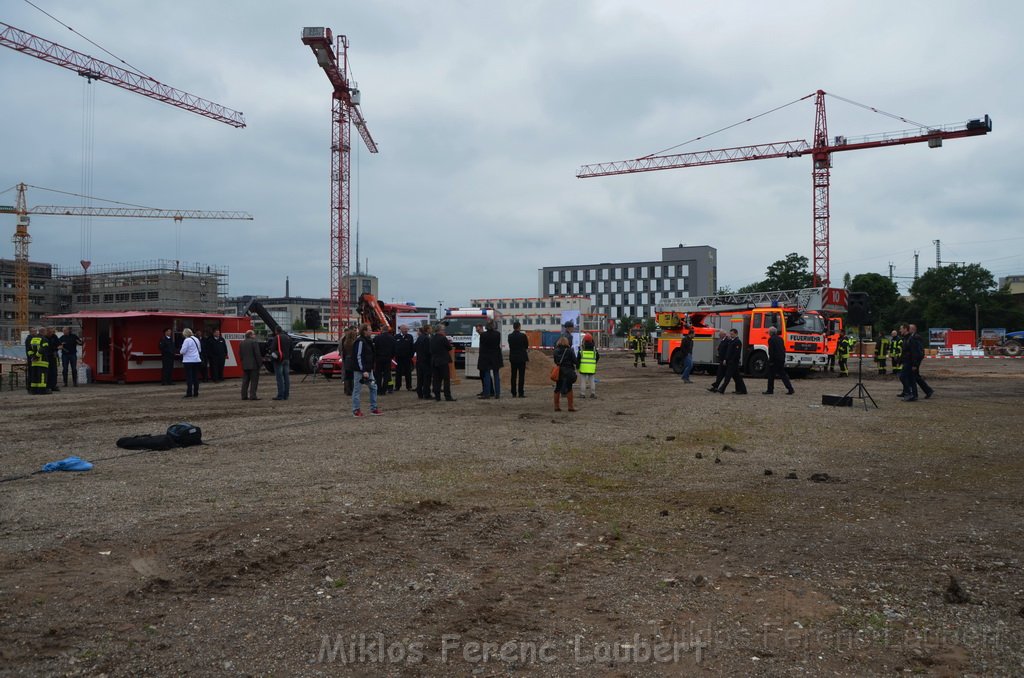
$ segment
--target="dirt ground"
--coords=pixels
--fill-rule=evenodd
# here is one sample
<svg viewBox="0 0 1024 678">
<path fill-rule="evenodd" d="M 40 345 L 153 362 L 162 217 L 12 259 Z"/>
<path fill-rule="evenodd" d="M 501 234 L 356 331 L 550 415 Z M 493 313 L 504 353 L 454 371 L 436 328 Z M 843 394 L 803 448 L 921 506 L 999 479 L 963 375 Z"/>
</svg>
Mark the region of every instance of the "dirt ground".
<svg viewBox="0 0 1024 678">
<path fill-rule="evenodd" d="M 478 380 L 455 385 L 456 403 L 422 401 L 407 391 L 381 398 L 384 416 L 355 420 L 338 380 L 292 378 L 291 400 L 274 402 L 273 377 L 263 376 L 259 402 L 241 402 L 238 381 L 203 386 L 199 400 L 182 399 L 184 387 L 88 385 L 44 397 L 3 390 L 0 477 L 19 476 L 72 453 L 95 462 L 90 472 L 41 474 L 0 482 L 0 675 L 428 675 L 885 675 L 1020 675 L 1024 670 L 1024 460 L 1021 437 L 1024 360 L 928 360 L 923 369 L 937 396 L 911 404 L 898 401 L 895 377 L 880 377 L 866 360 L 863 384 L 879 406 L 822 407 L 822 394 L 844 394 L 857 381 L 818 374 L 793 381 L 798 394 L 763 396 L 764 381 L 748 379 L 749 396 L 710 394 L 706 374 L 686 386 L 666 367 L 635 368 L 623 354 L 605 354 L 599 364 L 598 399 L 577 400 L 578 413 L 552 411 L 547 359 L 536 352 L 525 399 L 477 400 Z M 122 435 L 160 432 L 179 420 L 200 425 L 207 446 L 129 454 L 113 444 Z"/>
</svg>

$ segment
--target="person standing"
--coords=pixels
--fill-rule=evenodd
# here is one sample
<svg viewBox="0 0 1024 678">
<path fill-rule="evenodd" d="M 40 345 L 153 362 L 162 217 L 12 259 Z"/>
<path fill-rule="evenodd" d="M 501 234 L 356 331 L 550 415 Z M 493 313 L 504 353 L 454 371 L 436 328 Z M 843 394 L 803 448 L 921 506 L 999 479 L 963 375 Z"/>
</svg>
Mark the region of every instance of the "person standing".
<svg viewBox="0 0 1024 678">
<path fill-rule="evenodd" d="M 735 380 L 734 385 L 734 394 L 747 394 L 747 390 L 741 374 L 742 350 L 742 341 L 739 339 L 737 330 L 734 328 L 729 330 L 728 345 L 725 364 L 725 374 L 722 382 L 718 390 L 719 393 L 724 394 L 728 385 L 731 380 Z"/>
<path fill-rule="evenodd" d="M 399 328 L 399 332 L 394 339 L 394 352 L 396 364 L 395 390 L 401 390 L 401 384 L 404 378 L 406 390 L 412 391 L 412 360 L 414 353 L 414 339 L 408 331 L 408 326 L 403 324 Z"/>
<path fill-rule="evenodd" d="M 934 391 L 923 378 L 920 373 L 920 367 L 924 359 L 924 344 L 923 340 L 917 332 L 917 326 L 911 323 L 908 327 L 908 334 L 915 346 L 913 353 L 914 357 L 913 363 L 910 367 L 910 379 L 913 383 L 913 387 L 911 390 L 911 396 L 904 400 L 916 400 L 918 386 L 925 393 L 925 399 L 929 399 L 933 396 Z"/>
<path fill-rule="evenodd" d="M 590 398 L 596 398 L 596 369 L 600 357 L 591 334 L 585 333 L 582 338 L 581 347 L 577 357 L 576 364 L 579 375 L 581 400 L 587 396 L 588 386 L 590 391 Z"/>
<path fill-rule="evenodd" d="M 434 401 L 440 401 L 442 389 L 446 401 L 455 401 L 451 393 L 451 376 L 450 365 L 452 361 L 451 353 L 452 345 L 446 334 L 446 329 L 444 323 L 440 323 L 430 340 L 430 354 L 431 358 Z"/>
<path fill-rule="evenodd" d="M 26 341 L 26 358 L 28 362 L 27 381 L 29 393 L 34 394 L 46 394 L 50 392 L 47 387 L 47 381 L 48 363 L 46 357 L 49 347 L 48 342 L 43 334 L 43 328 L 33 334 L 31 328 Z"/>
<path fill-rule="evenodd" d="M 161 355 L 162 366 L 161 377 L 161 385 L 173 385 L 172 377 L 175 358 L 177 352 L 174 338 L 172 328 L 165 328 L 163 337 L 159 340 L 159 348 Z"/>
<path fill-rule="evenodd" d="M 839 373 L 838 377 L 845 377 L 849 376 L 848 365 L 848 360 L 853 343 L 853 339 L 852 335 L 840 335 L 837 343 L 836 356 L 839 368 Z"/>
<path fill-rule="evenodd" d="M 503 366 L 503 359 L 501 347 L 501 334 L 496 328 L 495 320 L 487 320 L 486 328 L 480 338 L 479 347 L 479 365 L 483 383 L 483 391 L 479 398 L 487 399 L 492 397 L 496 399 L 500 398 L 500 371 Z"/>
<path fill-rule="evenodd" d="M 647 343 L 646 336 L 640 333 L 640 329 L 636 329 L 631 339 L 631 344 L 634 355 L 634 367 L 646 367 L 646 359 Z"/>
<path fill-rule="evenodd" d="M 565 337 L 560 337 L 556 344 L 553 357 L 554 364 L 558 366 L 559 370 L 558 378 L 555 383 L 553 401 L 555 411 L 561 411 L 560 400 L 562 395 L 567 395 L 568 411 L 572 412 L 576 411 L 574 407 L 573 386 L 577 378 L 576 367 L 576 355 L 569 340 Z"/>
<path fill-rule="evenodd" d="M 377 403 L 378 393 L 378 386 L 373 369 L 375 364 L 374 344 L 369 325 L 364 323 L 360 327 L 358 336 L 353 345 L 353 357 L 355 369 L 355 376 L 360 377 L 353 387 L 352 400 L 353 417 L 360 418 L 365 416 L 361 410 L 361 393 L 363 384 L 368 386 L 370 395 L 371 415 L 382 415 Z"/>
<path fill-rule="evenodd" d="M 377 382 L 379 395 L 384 395 L 393 391 L 391 363 L 395 353 L 395 340 L 389 328 L 384 327 L 380 333 L 372 339 L 375 364 L 375 375 Z"/>
<path fill-rule="evenodd" d="M 717 392 L 720 385 L 725 376 L 728 355 L 730 345 L 729 336 L 725 331 L 720 331 L 719 342 L 717 349 L 717 359 L 716 378 L 712 386 L 707 389 L 712 392 Z"/>
<path fill-rule="evenodd" d="M 54 327 L 48 327 L 46 330 L 46 341 L 48 346 L 47 383 L 48 388 L 53 392 L 59 392 L 58 381 L 58 357 L 60 353 L 61 343 L 60 337 L 58 337 Z"/>
<path fill-rule="evenodd" d="M 431 375 L 432 371 L 430 345 L 429 325 L 423 324 L 418 329 L 418 335 L 414 343 L 414 351 L 416 363 L 416 391 L 418 399 L 429 399 L 431 395 Z"/>
<path fill-rule="evenodd" d="M 189 328 L 185 328 L 182 333 L 184 338 L 181 349 L 182 362 L 185 372 L 187 390 L 184 398 L 198 397 L 200 374 L 202 363 L 202 350 L 200 341 Z"/>
<path fill-rule="evenodd" d="M 684 326 L 684 334 L 682 339 L 680 348 L 683 358 L 683 370 L 681 380 L 685 383 L 693 383 L 689 378 L 693 368 L 693 329 L 688 324 Z"/>
<path fill-rule="evenodd" d="M 260 371 L 263 364 L 263 360 L 259 342 L 257 341 L 253 330 L 248 330 L 240 346 L 240 358 L 243 374 L 241 388 L 241 400 L 259 400 L 257 393 Z"/>
<path fill-rule="evenodd" d="M 526 334 L 521 331 L 521 324 L 518 320 L 513 325 L 513 331 L 508 338 L 510 372 L 511 374 L 510 389 L 513 397 L 524 397 L 524 387 L 526 368 L 529 358 L 529 340 Z"/>
<path fill-rule="evenodd" d="M 194 335 L 200 343 L 201 349 L 201 362 L 199 368 L 199 377 L 200 381 L 205 382 L 209 381 L 210 369 L 210 354 L 211 350 L 210 341 L 210 336 L 200 329 L 195 329 Z"/>
<path fill-rule="evenodd" d="M 358 336 L 358 329 L 353 326 L 346 329 L 341 341 L 339 343 L 339 353 L 341 360 L 343 370 L 344 390 L 345 395 L 351 396 L 353 392 L 354 382 L 354 374 L 355 368 L 353 352 L 354 344 Z"/>
<path fill-rule="evenodd" d="M 219 383 L 223 381 L 224 368 L 228 352 L 227 341 L 223 338 L 220 328 L 213 330 L 212 336 L 209 339 L 209 357 L 210 379 L 215 383 Z"/>
<path fill-rule="evenodd" d="M 268 341 L 268 351 L 274 371 L 277 385 L 277 394 L 272 400 L 288 400 L 290 392 L 290 358 L 292 351 L 292 338 L 278 325 Z"/>
<path fill-rule="evenodd" d="M 72 332 L 72 327 L 65 327 L 62 335 L 60 339 L 61 349 L 61 355 L 63 367 L 63 383 L 66 388 L 68 385 L 68 373 L 70 368 L 73 386 L 77 388 L 78 382 L 77 357 L 78 347 L 85 345 L 80 337 Z"/>
<path fill-rule="evenodd" d="M 874 358 L 879 375 L 886 375 L 886 362 L 889 355 L 890 347 L 889 337 L 884 332 L 880 332 L 875 343 Z"/>
<path fill-rule="evenodd" d="M 900 335 L 897 330 L 892 330 L 889 345 L 890 354 L 891 374 L 896 375 L 901 373 L 902 362 L 903 339 Z"/>
<path fill-rule="evenodd" d="M 776 377 L 780 378 L 787 391 L 787 395 L 793 395 L 795 392 L 786 372 L 786 348 L 784 340 L 780 335 L 777 327 L 772 325 L 769 329 L 768 352 L 768 376 L 767 389 L 763 394 L 770 395 L 774 393 L 774 384 Z"/>
</svg>

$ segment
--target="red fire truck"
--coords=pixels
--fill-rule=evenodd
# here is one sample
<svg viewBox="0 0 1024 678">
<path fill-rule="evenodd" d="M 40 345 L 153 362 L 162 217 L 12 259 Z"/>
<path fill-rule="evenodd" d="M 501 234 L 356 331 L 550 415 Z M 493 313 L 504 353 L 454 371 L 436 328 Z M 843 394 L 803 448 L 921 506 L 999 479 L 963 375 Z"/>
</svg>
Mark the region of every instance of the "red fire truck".
<svg viewBox="0 0 1024 678">
<path fill-rule="evenodd" d="M 694 338 L 693 358 L 694 368 L 712 371 L 717 367 L 717 348 L 721 338 L 731 329 L 736 329 L 743 343 L 742 369 L 755 377 L 767 375 L 769 327 L 775 326 L 786 343 L 786 368 L 807 370 L 826 365 L 828 353 L 826 339 L 827 317 L 847 312 L 846 290 L 833 288 L 809 288 L 801 290 L 727 294 L 701 297 L 675 298 L 666 300 L 656 307 L 656 322 L 661 330 L 656 353 L 659 364 L 669 364 L 675 372 L 682 373 L 683 359 L 680 349 L 683 336 L 689 332 Z"/>
</svg>

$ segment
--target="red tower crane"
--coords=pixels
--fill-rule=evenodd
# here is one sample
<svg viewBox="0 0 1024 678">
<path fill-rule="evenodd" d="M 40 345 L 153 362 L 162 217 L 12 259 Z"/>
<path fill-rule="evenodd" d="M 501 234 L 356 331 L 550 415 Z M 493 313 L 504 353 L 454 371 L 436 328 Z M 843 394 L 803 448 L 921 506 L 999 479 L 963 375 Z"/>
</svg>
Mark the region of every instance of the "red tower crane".
<svg viewBox="0 0 1024 678">
<path fill-rule="evenodd" d="M 245 127 L 243 114 L 215 103 L 161 83 L 150 77 L 133 72 L 44 39 L 4 23 L 0 22 L 0 45 L 70 70 L 91 81 L 99 80 L 171 105 L 238 128 Z M 15 274 L 16 326 L 19 330 L 28 328 L 28 254 L 30 241 L 28 213 L 43 214 L 39 209 L 28 210 L 24 202 L 24 184 L 19 192 L 19 201 L 15 208 L 4 211 L 18 215 L 18 221 L 13 239 L 15 246 Z M 74 214 L 112 216 L 140 216 L 123 214 L 103 214 L 103 207 L 89 213 L 90 208 L 59 208 L 63 210 L 81 209 Z M 62 210 L 59 214 L 72 214 Z"/>
<path fill-rule="evenodd" d="M 351 302 L 348 285 L 339 282 L 348 278 L 350 271 L 350 178 L 351 124 L 355 124 L 368 150 L 376 154 L 378 150 L 359 108 L 360 100 L 359 90 L 350 77 L 347 51 L 349 43 L 345 35 L 338 36 L 336 45 L 329 27 L 307 27 L 302 30 L 302 43 L 310 47 L 333 88 L 332 97 L 331 228 L 330 240 L 331 260 L 331 306 L 329 328 L 339 331 L 349 321 Z"/>
<path fill-rule="evenodd" d="M 797 140 L 671 155 L 650 155 L 631 160 L 585 165 L 578 170 L 576 177 L 585 178 L 775 158 L 790 158 L 808 155 L 812 156 L 813 210 L 813 286 L 828 286 L 830 281 L 829 260 L 829 195 L 831 154 L 837 152 L 927 142 L 930 148 L 941 147 L 943 140 L 988 134 L 992 129 L 992 122 L 988 115 L 959 124 L 914 129 L 895 133 L 854 138 L 836 135 L 830 142 L 827 130 L 825 99 L 826 92 L 819 90 L 798 100 L 816 97 L 816 119 L 813 145 L 801 140 Z"/>
</svg>

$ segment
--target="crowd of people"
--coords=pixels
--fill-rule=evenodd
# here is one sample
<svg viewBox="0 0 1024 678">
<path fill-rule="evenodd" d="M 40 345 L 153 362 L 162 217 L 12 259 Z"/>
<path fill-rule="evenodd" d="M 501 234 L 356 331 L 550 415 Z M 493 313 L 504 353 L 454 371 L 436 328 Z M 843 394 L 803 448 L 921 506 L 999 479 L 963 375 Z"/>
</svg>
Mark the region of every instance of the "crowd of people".
<svg viewBox="0 0 1024 678">
<path fill-rule="evenodd" d="M 65 327 L 59 336 L 55 327 L 30 328 L 25 342 L 26 362 L 26 384 L 29 394 L 46 394 L 59 392 L 58 377 L 62 367 L 63 386 L 68 387 L 70 373 L 72 386 L 77 388 L 79 379 L 77 359 L 79 347 L 84 345 L 82 339 L 72 331 L 72 327 Z"/>
</svg>

